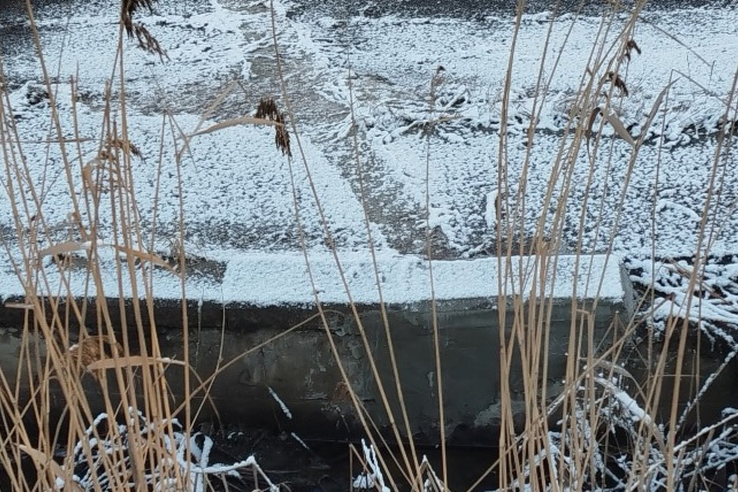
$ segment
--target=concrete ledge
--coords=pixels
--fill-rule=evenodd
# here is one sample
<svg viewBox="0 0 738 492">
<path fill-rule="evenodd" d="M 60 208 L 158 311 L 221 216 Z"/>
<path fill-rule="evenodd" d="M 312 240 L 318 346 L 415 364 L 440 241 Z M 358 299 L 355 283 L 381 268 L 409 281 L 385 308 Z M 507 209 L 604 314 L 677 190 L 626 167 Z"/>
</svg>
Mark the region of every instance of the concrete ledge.
<svg viewBox="0 0 738 492">
<path fill-rule="evenodd" d="M 436 300 L 473 299 L 494 299 L 516 292 L 528 298 L 534 284 L 539 297 L 570 299 L 576 297 L 581 299 L 597 297 L 610 300 L 621 300 L 630 293 L 622 282 L 620 265 L 617 257 L 596 256 L 561 256 L 543 259 L 539 257 L 514 257 L 510 259 L 484 258 L 469 260 L 435 260 L 432 264 Z M 189 298 L 203 302 L 236 303 L 258 307 L 293 305 L 313 305 L 315 300 L 304 257 L 301 253 L 237 253 L 225 252 L 207 260 L 193 260 L 188 263 L 187 293 Z M 429 262 L 419 257 L 381 254 L 377 258 L 380 282 L 385 303 L 409 305 L 427 300 L 431 295 Z M 353 300 L 359 304 L 375 304 L 379 300 L 375 272 L 369 252 L 339 252 L 338 256 Z M 325 252 L 308 254 L 318 296 L 322 302 L 330 304 L 346 304 L 348 297 L 333 256 Z M 118 293 L 118 265 L 110 252 L 101 247 L 99 251 L 103 280 L 103 291 L 110 297 L 132 298 L 127 269 L 122 268 L 124 292 Z M 160 266 L 150 270 L 155 297 L 161 300 L 181 300 L 182 285 L 178 277 Z M 71 292 L 76 296 L 82 296 L 90 287 L 84 258 L 76 255 L 72 265 L 66 272 Z M 4 275 L 0 269 L 0 297 L 9 298 L 24 295 L 24 290 L 15 276 L 6 266 Z M 61 287 L 50 274 L 52 293 Z"/>
<path fill-rule="evenodd" d="M 362 433 L 343 384 L 326 331 L 317 319 L 246 356 L 219 377 L 211 395 L 222 418 L 254 425 L 274 426 L 296 432 L 304 438 L 346 438 Z M 508 313 L 506 330 L 511 326 L 510 297 L 498 297 L 497 259 L 434 262 L 446 413 L 446 429 L 452 443 L 494 445 L 500 416 L 499 299 L 504 299 Z M 221 285 L 224 302 L 217 302 L 203 289 L 201 300 L 188 301 L 191 360 L 201 378 L 212 374 L 219 357 L 228 362 L 316 313 L 310 301 L 312 294 L 305 277 L 290 275 L 305 268 L 260 257 L 249 263 L 228 264 Z M 428 264 L 415 258 L 398 258 L 392 265 L 380 264 L 390 329 L 413 433 L 418 442 L 435 443 L 438 435 L 438 420 L 431 307 L 422 279 L 429 276 Z M 555 396 L 566 367 L 568 341 L 572 328 L 572 295 L 579 297 L 578 308 L 593 309 L 596 345 L 603 341 L 614 317 L 631 315 L 630 287 L 625 284 L 616 258 L 583 258 L 580 273 L 574 272 L 575 258 L 561 257 L 545 269 L 532 258 L 516 258 L 509 264 L 514 272 L 527 271 L 526 290 L 537 284 L 533 272 L 557 283 L 545 289 L 543 299 L 551 302 L 548 391 Z M 376 423 L 382 427 L 389 425 L 356 321 L 345 302 L 340 302 L 342 285 L 328 262 L 316 262 L 314 273 L 321 288 L 320 299 L 326 299 L 331 333 L 353 387 Z M 378 302 L 369 302 L 373 269 L 368 261 L 347 264 L 345 268 L 381 379 L 390 394 L 389 402 L 399 416 L 387 339 Z M 156 300 L 155 317 L 163 354 L 182 358 L 181 303 L 171 297 Z M 0 363 L 7 376 L 15 375 L 20 333 L 11 327 L 19 326 L 21 311 L 3 308 L 0 317 L 0 335 L 6 339 Z M 522 408 L 522 374 L 516 364 L 509 382 L 521 397 L 512 407 Z M 181 370 L 173 367 L 170 385 L 179 399 L 183 393 Z M 120 323 L 118 299 L 107 299 L 115 324 Z M 155 292 L 173 293 L 172 286 L 159 287 L 165 272 L 156 272 Z M 603 287 L 596 307 L 584 293 L 594 294 L 601 283 Z M 95 320 L 94 298 L 88 306 L 87 320 Z M 124 301 L 128 320 L 133 311 L 133 299 Z M 242 300 L 235 300 L 237 286 L 242 286 Z M 206 405 L 203 419 L 214 416 Z M 289 409 L 289 417 L 282 409 L 282 403 Z M 94 404 L 96 390 L 89 391 Z"/>
</svg>

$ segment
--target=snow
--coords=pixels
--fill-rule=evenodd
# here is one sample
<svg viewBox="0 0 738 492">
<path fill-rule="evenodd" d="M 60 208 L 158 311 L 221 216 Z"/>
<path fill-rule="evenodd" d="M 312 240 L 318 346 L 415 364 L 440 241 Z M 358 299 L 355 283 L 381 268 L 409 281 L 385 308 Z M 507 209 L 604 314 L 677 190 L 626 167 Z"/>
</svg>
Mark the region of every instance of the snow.
<svg viewBox="0 0 738 492">
<path fill-rule="evenodd" d="M 634 421 L 644 421 L 650 424 L 652 424 L 650 416 L 646 411 L 641 408 L 637 401 L 630 396 L 627 392 L 621 390 L 613 393 L 613 397 L 624 407 L 626 411 L 630 413 L 631 417 Z"/>
<path fill-rule="evenodd" d="M 183 140 L 166 136 L 158 172 L 162 124 L 168 136 L 172 119 L 186 134 L 231 117 L 253 114 L 260 96 L 280 94 L 271 44 L 271 16 L 265 2 L 203 1 L 183 9 L 177 1 L 161 0 L 154 14 L 139 17 L 167 50 L 168 62 L 126 46 L 125 69 L 130 140 L 142 153 L 132 162 L 137 199 L 145 231 L 150 230 L 156 201 L 157 238 L 153 253 L 167 254 L 178 229 L 179 199 L 184 199 L 186 253 L 226 265 L 223 279 L 189 278 L 188 290 L 204 299 L 257 303 L 311 303 L 314 290 L 326 302 L 346 302 L 347 296 L 332 256 L 332 247 L 345 264 L 346 280 L 356 301 L 376 303 L 377 297 L 365 213 L 380 262 L 381 283 L 388 302 L 411 303 L 429 296 L 425 249 L 427 218 L 442 253 L 433 265 L 438 299 L 498 296 L 496 260 L 478 259 L 495 243 L 496 202 L 513 206 L 518 195 L 526 201 L 520 227 L 531 236 L 542 214 L 551 212 L 544 199 L 570 109 L 593 44 L 614 56 L 624 18 L 618 17 L 608 36 L 598 35 L 601 18 L 543 13 L 524 16 L 517 46 L 508 119 L 501 122 L 501 94 L 512 29 L 510 17 L 489 15 L 483 21 L 446 18 L 365 17 L 295 9 L 291 2 L 275 2 L 280 49 L 306 160 L 290 162 L 273 146 L 273 129 L 243 125 L 195 137 L 181 165 L 174 157 Z M 562 251 L 574 251 L 580 233 L 584 253 L 603 253 L 612 236 L 614 253 L 623 257 L 654 252 L 661 257 L 693 254 L 710 181 L 710 173 L 738 51 L 736 9 L 688 9 L 645 13 L 633 36 L 641 49 L 621 71 L 631 94 L 612 108 L 636 136 L 662 89 L 676 79 L 648 132 L 649 140 L 636 158 L 627 190 L 623 190 L 631 148 L 605 124 L 603 144 L 614 158 L 598 157 L 595 163 L 582 148 L 574 165 L 563 233 Z M 82 155 L 69 148 L 74 190 L 81 190 L 81 164 L 92 162 L 99 142 L 105 84 L 115 69 L 116 9 L 85 9 L 82 3 L 68 17 L 42 10 L 38 16 L 47 67 L 53 67 L 55 98 L 66 136 L 72 137 L 70 76 L 78 76 L 78 116 Z M 7 89 L 33 182 L 43 200 L 38 206 L 57 233 L 53 241 L 68 240 L 71 204 L 59 149 L 42 143 L 49 137 L 49 105 L 28 39 L 17 35 L 14 42 L 1 44 Z M 738 186 L 735 158 L 725 157 L 718 169 L 721 197 L 710 204 L 709 219 L 720 227 L 711 244 L 712 252 L 733 252 L 738 234 L 738 215 L 732 213 Z M 623 295 L 615 285 L 617 260 L 592 260 L 596 271 L 584 279 L 563 256 L 553 297 L 592 295 L 601 282 L 604 297 Z M 507 190 L 497 185 L 498 132 L 503 125 L 508 129 Z M 351 136 L 349 76 L 353 93 L 364 195 L 360 189 Z M 179 279 L 156 272 L 156 292 L 163 298 L 179 298 Z M 316 284 L 307 279 L 294 207 L 294 195 Z M 0 226 L 12 228 L 11 205 L 18 196 L 0 195 Z M 98 228 L 100 242 L 112 243 L 111 220 L 103 203 Z M 439 65 L 444 67 L 431 114 L 430 82 Z M 529 118 L 539 122 L 532 148 L 526 146 Z M 2 281 L 3 296 L 23 292 L 17 282 Z M 221 104 L 203 121 L 203 113 L 230 87 Z M 540 62 L 551 21 L 550 55 Z M 545 91 L 535 87 L 539 70 L 545 74 Z M 332 241 L 328 241 L 319 211 L 325 214 Z M 12 278 L 12 266 L 4 259 L 0 269 Z M 577 276 L 576 294 L 563 276 Z M 432 120 L 436 132 L 430 137 L 424 129 Z M 622 192 L 626 194 L 619 219 L 618 206 Z M 22 19 L 10 20 L 8 26 L 24 24 Z M 431 195 L 426 211 L 426 182 Z"/>
<path fill-rule="evenodd" d="M 227 477 L 235 481 L 229 485 L 236 487 L 245 485 L 241 473 L 248 467 L 253 473 L 253 477 L 263 481 L 270 492 L 278 492 L 279 487 L 271 482 L 253 455 L 239 461 L 228 464 L 213 462 L 211 458 L 214 442 L 211 437 L 199 432 L 185 433 L 176 419 L 150 420 L 142 413 L 129 407 L 127 413 L 130 426 L 117 422 L 115 418 L 105 413 L 98 414 L 80 440 L 76 442 L 71 460 L 61 467 L 62 472 L 66 467 L 73 471 L 70 482 L 80 490 L 110 490 L 114 484 L 121 482 L 125 484 L 131 478 L 130 473 L 124 473 L 131 467 L 130 452 L 142 453 L 140 449 L 130 450 L 128 436 L 129 428 L 138 427 L 139 438 L 147 439 L 153 448 L 160 450 L 147 456 L 149 461 L 144 476 L 150 485 L 162 490 L 180 485 L 171 467 L 175 464 L 190 475 L 188 492 L 204 492 L 212 489 L 212 483 L 224 484 L 228 489 Z M 121 462 L 110 470 L 100 458 L 101 454 L 115 455 Z M 57 476 L 55 482 L 58 490 L 65 490 L 65 478 Z M 109 472 L 120 473 L 118 477 L 109 476 Z M 170 427 L 174 430 L 170 434 L 164 430 Z"/>
<path fill-rule="evenodd" d="M 303 440 L 294 432 L 290 432 L 290 436 L 307 451 L 311 451 L 310 447 L 306 444 L 304 440 Z"/>
<path fill-rule="evenodd" d="M 277 402 L 285 416 L 289 419 L 292 419 L 292 414 L 286 404 L 279 397 L 270 385 L 269 385 L 268 390 L 273 399 Z"/>
<path fill-rule="evenodd" d="M 373 444 L 368 444 L 362 439 L 363 465 L 364 471 L 354 478 L 352 485 L 353 488 L 361 490 L 375 489 L 381 492 L 389 492 L 392 490 L 385 485 L 384 477 L 377 457 L 377 452 Z"/>
<path fill-rule="evenodd" d="M 256 306 L 284 305 L 309 305 L 314 303 L 314 292 L 323 303 L 347 303 L 349 292 L 356 303 L 375 304 L 379 298 L 373 264 L 365 252 L 339 254 L 348 292 L 332 256 L 320 253 L 310 254 L 310 266 L 315 284 L 314 290 L 302 253 L 274 253 L 252 252 L 220 257 L 227 267 L 221 281 L 191 273 L 186 282 L 187 291 L 204 301 L 245 303 Z M 529 299 L 535 284 L 535 295 L 565 300 L 598 296 L 603 300 L 621 302 L 626 294 L 621 283 L 620 265 L 615 257 L 597 256 L 579 258 L 572 256 L 562 256 L 543 267 L 546 274 L 546 283 L 532 281 L 540 278 L 541 260 L 533 257 L 513 257 L 508 265 L 503 259 L 501 275 L 497 258 L 483 258 L 472 260 L 438 260 L 433 262 L 434 288 L 436 300 L 486 299 L 495 302 L 500 294 L 517 294 Z M 385 303 L 403 305 L 423 302 L 430 297 L 430 269 L 427 261 L 417 257 L 378 255 L 380 285 Z M 157 267 L 152 271 L 157 299 L 181 299 L 181 278 L 172 272 Z M 109 296 L 118 296 L 118 282 L 115 274 L 116 262 L 112 259 L 102 259 L 102 290 Z M 95 296 L 95 291 L 88 291 L 86 269 L 69 270 L 66 281 L 71 292 Z M 18 281 L 7 273 L 0 282 L 0 296 L 7 298 L 19 293 Z M 49 290 L 65 292 L 66 285 L 52 275 L 49 279 Z M 132 296 L 128 280 L 123 282 L 123 296 Z M 121 274 L 127 279 L 126 269 Z M 498 278 L 507 280 L 498 284 Z"/>
<path fill-rule="evenodd" d="M 712 343 L 718 343 L 732 351 L 737 348 L 736 335 L 738 331 L 738 260 L 733 254 L 725 256 L 709 256 L 701 259 L 701 265 L 698 271 L 694 272 L 694 261 L 692 257 L 681 258 L 677 257 L 658 260 L 634 256 L 627 258 L 625 265 L 629 272 L 630 279 L 639 290 L 651 294 L 651 288 L 656 299 L 653 305 L 645 306 L 645 310 L 649 324 L 656 329 L 656 334 L 661 335 L 668 329 L 670 320 L 677 318 L 686 318 L 699 327 Z M 691 277 L 695 275 L 695 282 L 690 292 Z"/>
</svg>

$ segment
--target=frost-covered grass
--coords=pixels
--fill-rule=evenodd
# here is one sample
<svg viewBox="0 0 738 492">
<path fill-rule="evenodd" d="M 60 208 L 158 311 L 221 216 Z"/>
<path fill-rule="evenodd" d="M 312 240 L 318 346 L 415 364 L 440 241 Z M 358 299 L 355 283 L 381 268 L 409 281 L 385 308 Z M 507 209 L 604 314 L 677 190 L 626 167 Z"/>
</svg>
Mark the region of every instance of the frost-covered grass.
<svg viewBox="0 0 738 492">
<path fill-rule="evenodd" d="M 186 393 L 183 404 L 173 405 L 167 378 L 181 377 L 188 392 L 208 388 L 217 374 L 202 382 L 190 369 L 187 310 L 182 311 L 183 360 L 160 353 L 154 319 L 157 291 L 187 299 L 189 257 L 230 263 L 229 283 L 206 280 L 196 286 L 228 300 L 238 299 L 238 287 L 270 275 L 290 288 L 264 289 L 251 297 L 263 303 L 312 297 L 343 378 L 341 389 L 366 430 L 353 489 L 443 490 L 454 470 L 447 467 L 446 425 L 437 428 L 443 462 L 436 470 L 416 451 L 409 422 L 387 317 L 383 316 L 394 380 L 383 384 L 355 302 L 405 302 L 432 297 L 435 370 L 427 375 L 444 421 L 442 349 L 434 301 L 486 293 L 498 299 L 500 327 L 500 372 L 499 458 L 489 465 L 500 490 L 694 490 L 736 486 L 737 412 L 727 407 L 716 423 L 690 418 L 705 392 L 736 355 L 737 304 L 735 164 L 731 146 L 735 121 L 735 9 L 692 9 L 668 14 L 664 22 L 640 3 L 618 11 L 606 5 L 600 18 L 548 13 L 484 19 L 482 25 L 442 19 L 338 19 L 293 15 L 288 2 L 211 2 L 190 13 L 167 1 L 155 16 L 132 18 L 149 50 L 161 44 L 171 62 L 131 50 L 114 8 L 67 20 L 41 19 L 21 52 L 3 54 L 0 115 L 3 174 L 2 218 L 3 269 L 18 280 L 2 293 L 23 292 L 25 340 L 15 381 L 0 372 L 1 460 L 15 490 L 120 490 L 132 487 L 205 491 L 204 476 L 241 479 L 242 468 L 260 473 L 254 460 L 213 465 L 210 438 L 192 432 L 199 410 Z M 391 425 L 378 433 L 352 386 L 322 307 L 342 298 L 353 312 L 363 349 Z M 592 336 L 598 301 L 619 290 L 607 268 L 592 270 L 595 252 L 616 265 L 618 253 L 640 291 L 639 314 L 622 326 L 614 323 L 610 342 L 597 351 Z M 566 372 L 557 394 L 549 394 L 548 355 L 552 292 L 571 297 L 572 316 Z M 82 314 L 91 297 L 145 298 L 123 330 L 112 324 L 108 306 L 98 303 L 94 321 Z M 701 336 L 727 350 L 713 374 L 690 373 L 688 347 Z M 277 96 L 277 116 L 266 121 L 251 117 L 263 92 Z M 51 394 L 62 394 L 66 402 L 64 427 L 50 421 Z M 97 385 L 107 412 L 93 416 L 84 380 Z M 274 144 L 275 131 L 289 131 L 291 156 Z M 568 270 L 558 291 L 549 273 L 558 267 Z M 643 353 L 643 375 L 624 362 Z M 268 391 L 288 418 L 292 412 L 270 386 Z M 30 457 L 38 473 L 27 476 L 19 465 Z M 65 25 L 75 26 L 73 43 L 59 35 Z M 491 255 L 456 269 L 451 263 Z M 262 473 L 262 486 L 277 489 Z"/>
<path fill-rule="evenodd" d="M 157 451 L 151 456 L 146 456 L 143 486 L 155 490 L 181 490 L 182 482 L 190 484 L 188 490 L 199 492 L 214 490 L 266 490 L 276 492 L 280 490 L 263 471 L 253 455 L 241 461 L 226 463 L 214 462 L 211 456 L 214 444 L 211 437 L 199 432 L 185 433 L 177 420 L 150 421 L 139 411 L 129 408 L 127 412 L 122 412 L 129 419 L 119 423 L 112 417 L 104 413 L 97 415 L 80 440 L 75 444 L 71 458 L 66 464 L 73 471 L 70 479 L 63 467 L 56 469 L 56 487 L 60 490 L 65 490 L 66 480 L 70 480 L 68 486 L 74 490 L 90 491 L 99 490 L 117 490 L 140 487 L 131 471 L 134 467 L 135 456 L 143 453 L 139 448 L 143 442 L 147 448 Z M 189 481 L 172 477 L 172 469 L 176 470 L 175 477 L 189 474 Z"/>
<path fill-rule="evenodd" d="M 714 349 L 731 350 L 736 348 L 736 338 L 735 333 L 738 328 L 738 260 L 734 255 L 718 256 L 711 255 L 694 271 L 694 259 L 687 257 L 663 258 L 654 260 L 635 257 L 627 257 L 626 264 L 631 279 L 638 288 L 642 295 L 653 296 L 654 300 L 646 308 L 648 312 L 648 327 L 663 336 L 671 318 L 687 318 L 693 326 L 699 329 Z M 690 286 L 690 280 L 694 274 L 698 280 L 694 285 Z"/>
</svg>

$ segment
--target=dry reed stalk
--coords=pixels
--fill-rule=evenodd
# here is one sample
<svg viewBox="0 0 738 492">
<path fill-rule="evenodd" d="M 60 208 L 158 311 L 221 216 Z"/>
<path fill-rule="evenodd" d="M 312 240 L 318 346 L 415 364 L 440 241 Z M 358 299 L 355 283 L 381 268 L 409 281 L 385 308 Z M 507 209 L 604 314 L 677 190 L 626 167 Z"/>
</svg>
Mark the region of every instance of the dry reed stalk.
<svg viewBox="0 0 738 492">
<path fill-rule="evenodd" d="M 356 169 L 356 178 L 358 182 L 364 222 L 372 264 L 384 334 L 389 354 L 394 386 L 394 395 L 399 403 L 400 413 L 406 436 L 413 436 L 411 423 L 408 414 L 403 387 L 399 372 L 397 355 L 394 345 L 387 310 L 384 299 L 382 284 L 367 204 L 367 196 L 365 185 L 364 173 L 362 167 L 360 148 L 357 131 L 352 131 L 351 135 Z M 405 451 L 405 443 L 399 438 L 399 431 L 395 433 L 395 437 L 402 450 L 404 468 L 398 463 L 398 468 L 406 472 L 419 469 L 418 453 L 413 438 L 406 439 L 409 450 L 409 455 Z M 355 130 L 357 126 L 354 104 L 354 94 L 351 74 L 350 51 L 347 55 L 349 63 L 349 77 L 347 77 L 349 93 L 349 103 L 351 123 Z M 384 400 L 386 400 L 384 385 L 380 380 L 379 388 Z M 417 486 L 421 485 L 418 480 Z"/>
<path fill-rule="evenodd" d="M 13 442 L 17 446 L 12 454 L 0 453 L 3 468 L 12 475 L 16 490 L 52 489 L 60 470 L 50 475 L 43 472 L 57 445 L 69 449 L 82 442 L 82 452 L 92 459 L 91 451 L 85 444 L 84 430 L 93 419 L 93 411 L 79 379 L 84 372 L 91 372 L 100 385 L 104 410 L 111 416 L 127 414 L 127 408 L 139 408 L 148 415 L 166 417 L 173 415 L 164 371 L 172 362 L 160 357 L 152 318 L 153 333 L 144 327 L 142 313 L 135 311 L 133 320 L 128 319 L 121 303 L 122 326 L 114 326 L 106 303 L 96 303 L 96 312 L 87 313 L 87 293 L 71 291 L 64 267 L 49 269 L 34 259 L 80 251 L 85 254 L 92 294 L 100 300 L 113 293 L 104 291 L 97 249 L 101 246 L 88 231 L 97 231 L 97 209 L 106 194 L 110 195 L 114 232 L 110 247 L 126 255 L 132 287 L 136 293 L 140 281 L 149 306 L 153 306 L 152 291 L 145 278 L 134 270 L 134 264 L 139 258 L 156 263 L 156 257 L 147 253 L 141 238 L 130 160 L 140 155 L 139 149 L 130 143 L 124 123 L 119 133 L 111 116 L 113 103 L 108 91 L 106 114 L 102 124 L 105 139 L 94 164 L 82 167 L 84 210 L 77 202 L 78 192 L 72 179 L 68 179 L 68 189 L 72 202 L 73 227 L 82 237 L 59 242 L 46 222 L 31 172 L 24 159 L 14 157 L 21 151 L 2 137 L 5 171 L 10 191 L 22 183 L 23 194 L 14 203 L 13 215 L 19 232 L 31 224 L 32 230 L 17 234 L 22 260 L 16 264 L 18 276 L 30 295 L 23 304 L 29 308 L 24 328 L 27 339 L 21 354 L 17 377 L 0 396 L 3 423 L 14 427 Z M 123 456 L 116 453 L 100 462 L 111 478 L 110 487 L 121 490 L 129 479 L 140 486 L 145 482 L 144 471 L 151 463 L 167 461 L 162 450 L 150 445 L 140 429 L 128 428 L 130 440 L 137 443 L 130 458 L 130 470 L 121 470 L 115 463 L 122 463 Z M 162 57 L 162 51 L 130 19 L 136 8 L 151 6 L 148 2 L 123 2 L 121 21 Z M 74 140 L 61 138 L 60 116 L 52 99 L 49 105 L 59 138 L 48 145 L 58 144 L 67 177 L 73 170 L 64 143 L 84 141 L 76 131 Z M 66 405 L 62 411 L 70 425 L 64 427 L 51 420 L 50 381 L 58 385 Z M 87 316 L 94 316 L 101 333 L 90 337 L 82 330 L 80 344 L 67 348 L 74 325 L 86 326 Z M 36 479 L 20 475 L 21 448 L 38 463 L 39 475 Z M 34 19 L 29 5 L 29 18 L 49 97 L 53 98 Z M 21 439 L 29 425 L 39 431 L 38 446 L 28 446 L 28 438 Z M 144 352 L 144 357 L 131 355 L 129 336 L 135 336 Z M 13 114 L 7 98 L 0 99 L 0 114 Z M 170 469 L 165 473 L 182 484 L 184 477 L 180 471 Z M 50 287 L 50 278 L 56 275 L 60 278 L 61 292 Z M 118 298 L 123 298 L 125 289 L 119 271 Z M 30 391 L 21 390 L 24 379 L 31 381 Z M 15 399 L 16 412 L 5 404 Z M 173 431 L 170 425 L 161 430 L 171 436 Z M 125 119 L 124 105 L 117 113 Z M 66 301 L 64 311 L 59 306 L 62 298 Z M 106 370 L 113 378 L 104 377 Z M 115 426 L 111 438 L 116 439 Z"/>
<path fill-rule="evenodd" d="M 292 159 L 288 156 L 293 202 L 299 237 L 308 275 L 314 292 L 316 305 L 333 354 L 342 378 L 348 389 L 356 413 L 372 445 L 376 446 L 377 437 L 370 422 L 362 410 L 363 406 L 352 386 L 334 339 L 323 307 L 319 297 L 306 247 L 295 183 L 295 176 Z M 347 282 L 346 275 L 335 247 L 330 249 L 338 272 L 354 319 L 363 343 L 374 380 L 378 384 L 383 406 L 389 419 L 391 428 L 406 468 L 403 475 L 416 477 L 417 463 L 412 465 L 398 428 L 396 420 L 386 395 L 383 384 L 379 375 L 375 358 L 373 354 L 360 316 Z M 303 148 L 297 128 L 296 118 L 291 106 L 291 99 L 287 90 L 277 38 L 276 15 L 274 7 L 270 2 L 272 39 L 276 60 L 277 75 L 282 91 L 282 96 L 295 140 L 311 192 L 317 208 L 320 221 L 327 244 L 333 244 L 331 231 Z M 380 454 L 378 458 L 383 469 L 387 470 L 385 458 Z M 396 489 L 394 477 L 387 475 L 391 488 Z M 396 461 L 394 454 L 388 450 L 391 457 Z"/>
<path fill-rule="evenodd" d="M 433 268 L 432 241 L 432 232 L 430 220 L 431 208 L 430 178 L 431 174 L 430 145 L 435 126 L 435 110 L 437 91 L 443 83 L 445 70 L 440 65 L 435 71 L 431 79 L 429 95 L 429 108 L 430 120 L 426 128 L 425 139 L 425 212 L 426 236 L 425 240 L 428 265 L 429 290 L 431 302 L 431 317 L 434 351 L 434 362 L 435 384 L 439 417 L 438 425 L 441 455 L 442 480 L 440 484 L 446 492 L 448 483 L 448 467 L 444 392 L 443 373 L 441 362 L 441 350 L 442 344 L 441 340 L 435 291 L 435 284 Z M 422 470 L 418 468 L 416 473 L 419 481 L 423 474 Z"/>
<path fill-rule="evenodd" d="M 552 472 L 557 471 L 557 476 L 564 476 L 566 469 L 563 460 L 546 471 L 524 466 L 524 462 L 533 463 L 537 456 L 547 452 L 548 432 L 546 424 L 538 416 L 547 414 L 545 398 L 538 400 L 540 394 L 545 392 L 538 376 L 541 370 L 545 374 L 547 365 L 546 358 L 538 355 L 548 351 L 548 326 L 550 315 L 544 299 L 540 298 L 538 293 L 546 290 L 541 283 L 545 279 L 540 275 L 534 282 L 536 291 L 527 292 L 525 304 L 517 297 L 525 293 L 512 292 L 513 306 L 512 337 L 508 340 L 501 329 L 501 346 L 503 350 L 501 360 L 503 403 L 512 392 L 504 380 L 511 371 L 512 352 L 518 353 L 524 362 L 523 373 L 526 401 L 526 418 L 522 434 L 523 438 L 525 459 L 518 457 L 519 443 L 512 420 L 512 411 L 508 411 L 503 418 L 509 419 L 503 427 L 500 443 L 503 459 L 500 465 L 501 487 L 508 487 L 522 480 L 529 480 L 535 489 L 549 485 Z M 573 167 L 567 160 L 569 155 L 575 155 L 584 135 L 589 135 L 595 118 L 601 109 L 596 107 L 585 120 L 589 131 L 573 127 L 574 138 L 568 141 L 570 128 L 562 141 L 562 151 L 567 144 L 573 151 L 559 153 L 551 182 L 565 182 L 560 197 L 553 194 L 554 187 L 550 187 L 545 199 L 560 203 L 552 219 L 554 226 L 553 244 L 560 241 L 562 228 L 558 226 L 562 219 Z M 575 302 L 572 308 L 573 316 L 568 353 L 571 354 L 566 380 L 567 387 L 579 379 L 580 367 L 575 361 L 583 359 L 591 363 L 593 355 L 592 336 L 592 316 L 578 317 L 579 309 Z M 592 446 L 579 431 L 577 426 L 572 425 L 567 428 L 573 433 L 574 443 L 583 453 L 573 452 L 570 456 L 580 456 L 582 460 L 576 466 L 581 469 L 592 467 Z M 628 88 L 614 70 L 608 78 L 614 86 L 625 94 Z M 564 415 L 574 411 L 578 403 L 578 397 L 571 393 L 571 397 L 564 400 Z M 544 248 L 536 249 L 537 256 L 553 258 L 553 265 L 558 251 Z M 587 419 L 593 427 L 597 426 L 598 417 L 595 407 L 591 407 Z M 584 90 L 579 96 L 579 106 L 583 108 L 590 104 Z M 510 229 L 503 231 L 498 228 L 498 238 L 512 236 Z M 504 149 L 506 141 L 501 131 L 499 148 Z M 584 484 L 580 481 L 569 485 L 580 489 Z M 610 117 L 611 122 L 615 127 L 620 121 L 614 117 Z M 500 165 L 504 166 L 504 154 L 501 149 Z M 501 312 L 500 325 L 504 326 L 505 317 Z M 595 389 L 590 383 L 588 391 Z M 503 100 L 503 111 L 506 104 Z"/>
</svg>

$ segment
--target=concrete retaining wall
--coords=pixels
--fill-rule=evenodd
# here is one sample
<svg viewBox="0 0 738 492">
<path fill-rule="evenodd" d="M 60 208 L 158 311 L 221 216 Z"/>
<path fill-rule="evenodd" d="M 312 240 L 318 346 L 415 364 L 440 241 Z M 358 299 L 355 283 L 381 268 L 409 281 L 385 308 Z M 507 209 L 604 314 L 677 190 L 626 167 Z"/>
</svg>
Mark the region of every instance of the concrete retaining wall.
<svg viewBox="0 0 738 492">
<path fill-rule="evenodd" d="M 316 319 L 243 357 L 219 377 L 210 395 L 222 419 L 257 426 L 275 426 L 306 438 L 344 439 L 362 433 L 321 320 Z M 500 412 L 500 315 L 497 297 L 441 299 L 436 303 L 440 337 L 446 429 L 452 443 L 495 445 Z M 202 378 L 211 374 L 219 360 L 228 361 L 247 352 L 318 312 L 308 304 L 272 306 L 233 302 L 189 302 L 190 358 Z M 387 315 L 412 432 L 418 442 L 433 444 L 438 440 L 438 414 L 432 313 L 430 301 L 387 304 Z M 352 386 L 374 421 L 382 428 L 389 424 L 357 324 L 347 304 L 324 304 L 331 333 Z M 547 297 L 551 310 L 548 376 L 546 383 L 548 395 L 557 395 L 567 362 L 567 348 L 572 327 L 572 298 Z M 594 345 L 604 342 L 616 316 L 628 317 L 631 308 L 629 287 L 624 284 L 617 260 L 610 258 L 609 266 L 601 265 L 597 272 L 604 272 L 610 296 L 598 300 L 594 313 Z M 400 420 L 391 361 L 379 304 L 362 303 L 357 308 L 396 420 Z M 156 303 L 156 322 L 163 355 L 182 358 L 181 303 L 163 298 Z M 4 309 L 0 311 L 1 363 L 7 377 L 13 378 L 20 342 L 20 310 Z M 517 360 L 509 377 L 514 396 L 513 407 L 523 417 L 522 373 Z M 182 394 L 181 369 L 171 368 L 170 384 L 175 394 Z M 92 401 L 100 400 L 91 377 L 86 380 Z M 507 297 L 505 306 L 508 331 L 514 314 Z M 579 299 L 578 308 L 592 308 L 592 299 Z M 108 299 L 112 314 L 119 313 L 117 299 Z M 133 300 L 126 301 L 127 318 L 132 320 Z M 207 404 L 201 418 L 213 418 L 213 412 Z M 94 319 L 94 302 L 88 306 L 89 319 Z M 282 408 L 282 402 L 289 410 L 289 416 Z M 469 271 L 466 264 L 459 273 Z"/>
</svg>

